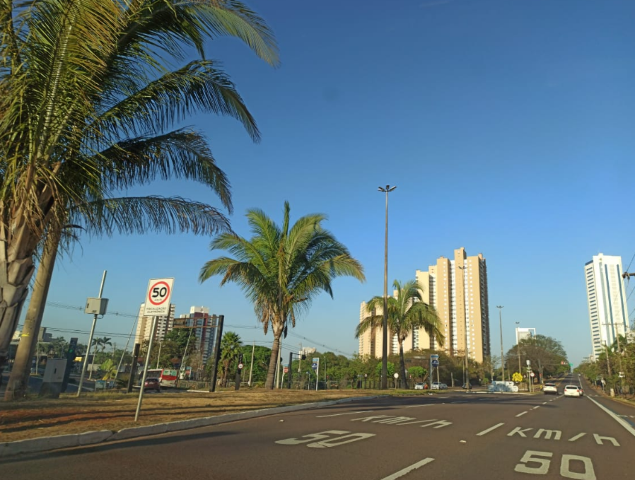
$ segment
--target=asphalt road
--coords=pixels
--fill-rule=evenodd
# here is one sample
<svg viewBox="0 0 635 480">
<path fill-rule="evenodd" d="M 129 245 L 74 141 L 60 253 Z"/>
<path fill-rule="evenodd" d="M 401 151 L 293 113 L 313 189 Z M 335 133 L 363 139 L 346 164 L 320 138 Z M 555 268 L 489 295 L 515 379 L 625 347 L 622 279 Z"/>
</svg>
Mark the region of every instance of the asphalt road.
<svg viewBox="0 0 635 480">
<path fill-rule="evenodd" d="M 580 399 L 541 395 L 469 394 L 456 392 L 447 395 L 376 399 L 262 418 L 159 436 L 0 461 L 1 478 L 37 480 L 51 478 L 108 480 L 181 479 L 312 479 L 383 480 L 431 478 L 445 480 L 548 478 L 593 479 L 632 479 L 635 466 L 635 441 L 634 408 L 619 405 L 620 413 L 614 417 L 594 402 L 614 410 L 615 402 L 588 395 Z M 586 394 L 591 392 L 589 385 L 584 385 Z"/>
</svg>

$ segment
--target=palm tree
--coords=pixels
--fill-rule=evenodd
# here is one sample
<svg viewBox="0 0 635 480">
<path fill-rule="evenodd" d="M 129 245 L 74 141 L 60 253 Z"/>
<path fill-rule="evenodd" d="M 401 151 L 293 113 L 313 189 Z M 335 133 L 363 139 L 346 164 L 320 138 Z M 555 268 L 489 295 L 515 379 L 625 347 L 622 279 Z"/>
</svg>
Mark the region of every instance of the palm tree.
<svg viewBox="0 0 635 480">
<path fill-rule="evenodd" d="M 254 141 L 260 138 L 255 122 L 229 78 L 214 61 L 205 58 L 205 41 L 225 34 L 241 39 L 261 58 L 275 66 L 278 52 L 270 30 L 256 14 L 236 0 L 141 0 L 127 3 L 115 0 L 81 0 L 21 2 L 6 0 L 0 3 L 0 227 L 0 313 L 0 368 L 6 361 L 8 349 L 34 270 L 34 256 L 46 236 L 59 234 L 69 217 L 69 207 L 80 211 L 88 202 L 112 200 L 112 192 L 157 179 L 183 178 L 198 181 L 218 192 L 227 180 L 220 174 L 203 135 L 189 128 L 175 128 L 176 124 L 194 112 L 210 112 L 232 116 L 240 121 Z M 178 67 L 193 49 L 200 57 Z"/>
<path fill-rule="evenodd" d="M 223 336 L 220 347 L 221 351 L 221 358 L 220 358 L 223 369 L 222 376 L 221 385 L 225 386 L 227 382 L 227 376 L 232 364 L 239 358 L 242 342 L 238 334 L 234 332 L 228 331 Z"/>
<path fill-rule="evenodd" d="M 321 214 L 312 214 L 301 217 L 294 225 L 290 224 L 289 203 L 285 202 L 282 227 L 276 225 L 262 210 L 254 209 L 247 211 L 247 218 L 253 234 L 250 240 L 231 233 L 222 233 L 211 242 L 211 250 L 226 250 L 236 258 L 222 257 L 209 261 L 202 267 L 199 278 L 202 283 L 215 275 L 222 275 L 221 286 L 229 282 L 238 283 L 254 305 L 255 312 L 266 333 L 271 326 L 274 338 L 265 387 L 272 389 L 281 337 L 286 335 L 289 324 L 295 327 L 296 317 L 302 310 L 307 311 L 313 298 L 323 290 L 333 297 L 332 284 L 334 278 L 346 275 L 364 281 L 363 267 L 333 235 L 321 226 L 326 217 Z"/>
<path fill-rule="evenodd" d="M 420 289 L 416 281 L 408 281 L 402 285 L 399 281 L 395 280 L 392 288 L 397 291 L 397 296 L 387 298 L 387 320 L 389 331 L 395 335 L 399 344 L 401 388 L 407 388 L 405 365 L 403 347 L 403 342 L 415 329 L 422 328 L 443 346 L 445 339 L 441 331 L 440 322 L 434 308 L 423 301 Z M 356 331 L 356 338 L 368 330 L 382 327 L 383 314 L 377 314 L 383 307 L 383 296 L 375 296 L 366 305 L 367 312 L 371 314 L 358 324 Z"/>
</svg>

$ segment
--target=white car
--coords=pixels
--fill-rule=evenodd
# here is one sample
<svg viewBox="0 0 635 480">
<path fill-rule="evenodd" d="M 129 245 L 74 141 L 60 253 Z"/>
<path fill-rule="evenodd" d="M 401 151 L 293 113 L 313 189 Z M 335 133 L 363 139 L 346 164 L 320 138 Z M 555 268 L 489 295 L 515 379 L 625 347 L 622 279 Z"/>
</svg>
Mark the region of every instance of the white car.
<svg viewBox="0 0 635 480">
<path fill-rule="evenodd" d="M 543 389 L 543 393 L 546 394 L 553 394 L 558 395 L 558 391 L 557 387 L 555 383 L 545 383 Z"/>
<path fill-rule="evenodd" d="M 416 383 L 414 389 L 417 390 L 421 390 L 425 389 L 425 384 L 423 383 Z"/>
<path fill-rule="evenodd" d="M 583 392 L 581 388 L 579 386 L 573 385 L 566 385 L 564 389 L 564 396 L 567 397 L 577 397 L 579 398 L 583 396 Z"/>
<path fill-rule="evenodd" d="M 448 388 L 447 384 L 438 382 L 433 382 L 431 386 L 431 389 L 434 390 L 441 390 L 446 389 Z"/>
</svg>

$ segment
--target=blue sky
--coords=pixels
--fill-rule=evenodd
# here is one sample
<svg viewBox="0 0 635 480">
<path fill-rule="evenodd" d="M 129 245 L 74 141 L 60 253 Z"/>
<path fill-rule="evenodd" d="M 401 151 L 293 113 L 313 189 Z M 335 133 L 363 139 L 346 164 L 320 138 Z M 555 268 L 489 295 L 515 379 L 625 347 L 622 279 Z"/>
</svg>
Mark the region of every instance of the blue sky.
<svg viewBox="0 0 635 480">
<path fill-rule="evenodd" d="M 333 300 L 324 293 L 284 342 L 285 350 L 318 343 L 351 354 L 358 349 L 354 333 L 361 302 L 383 292 L 384 196 L 377 191 L 378 185 L 398 185 L 390 199 L 389 281 L 414 279 L 415 269 L 425 269 L 441 255 L 448 257 L 462 245 L 470 256 L 482 253 L 487 259 L 493 352 L 500 352 L 497 305 L 503 305 L 504 345 L 513 346 L 515 322 L 561 340 L 575 364 L 591 352 L 583 265 L 598 253 L 622 256 L 625 270 L 635 253 L 634 230 L 631 219 L 635 110 L 635 59 L 633 55 L 635 3 L 629 0 L 414 0 L 322 2 L 252 0 L 248 2 L 273 28 L 281 49 L 281 67 L 273 69 L 257 59 L 245 46 L 232 39 L 219 39 L 210 48 L 210 57 L 221 60 L 259 123 L 263 142 L 254 145 L 238 123 L 227 117 L 196 116 L 187 123 L 205 131 L 216 157 L 232 183 L 234 207 L 232 226 L 237 233 L 248 236 L 244 214 L 248 208 L 260 208 L 280 222 L 284 200 L 289 200 L 293 219 L 313 211 L 328 214 L 327 226 L 365 267 L 366 284 L 346 277 L 335 281 Z M 104 296 L 110 299 L 109 312 L 136 313 L 150 278 L 175 277 L 173 300 L 178 314 L 188 312 L 191 305 L 207 305 L 213 313 L 224 314 L 229 326 L 246 341 L 266 341 L 250 306 L 237 286 L 218 287 L 219 278 L 199 285 L 197 276 L 204 262 L 220 254 L 208 251 L 208 237 L 149 235 L 106 238 L 83 238 L 73 254 L 58 263 L 48 300 L 77 306 L 98 293 L 102 270 L 108 270 Z M 178 195 L 220 206 L 216 198 L 199 185 L 175 181 L 157 183 L 126 192 L 130 194 Z M 43 326 L 89 331 L 91 317 L 75 310 L 48 307 Z M 133 319 L 110 314 L 99 320 L 97 331 L 128 334 Z M 126 338 L 116 337 L 119 347 Z"/>
</svg>

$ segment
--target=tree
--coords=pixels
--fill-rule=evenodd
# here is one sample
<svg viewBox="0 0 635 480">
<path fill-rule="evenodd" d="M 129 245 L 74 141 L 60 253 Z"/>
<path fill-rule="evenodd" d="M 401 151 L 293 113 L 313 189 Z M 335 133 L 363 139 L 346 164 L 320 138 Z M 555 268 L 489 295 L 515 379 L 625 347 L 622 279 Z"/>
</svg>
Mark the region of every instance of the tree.
<svg viewBox="0 0 635 480">
<path fill-rule="evenodd" d="M 402 285 L 399 281 L 395 280 L 392 287 L 397 291 L 396 297 L 389 297 L 387 303 L 387 320 L 389 331 L 396 335 L 399 346 L 401 388 L 407 388 L 407 383 L 404 358 L 403 343 L 406 338 L 413 333 L 414 329 L 422 328 L 431 336 L 435 337 L 442 347 L 445 339 L 441 331 L 440 322 L 434 308 L 423 301 L 420 289 L 416 281 L 408 281 Z M 371 314 L 358 324 L 355 334 L 357 338 L 369 329 L 382 328 L 383 314 L 377 314 L 383 307 L 383 297 L 375 296 L 366 305 L 367 312 Z"/>
<path fill-rule="evenodd" d="M 220 346 L 221 353 L 220 358 L 222 379 L 220 384 L 226 387 L 227 379 L 230 369 L 239 357 L 241 352 L 242 343 L 239 335 L 234 332 L 228 331 L 223 335 Z"/>
<path fill-rule="evenodd" d="M 408 374 L 412 376 L 415 380 L 419 380 L 424 381 L 427 376 L 427 369 L 424 368 L 420 366 L 413 366 L 408 368 Z"/>
<path fill-rule="evenodd" d="M 510 348 L 506 354 L 506 361 L 509 366 L 517 364 L 519 360 L 518 355 L 520 349 L 520 360 L 521 368 L 525 368 L 527 359 L 531 362 L 532 369 L 537 369 L 542 380 L 545 374 L 550 375 L 567 371 L 569 369 L 566 351 L 560 342 L 554 338 L 541 335 L 537 335 L 530 338 L 520 340 L 519 344 Z"/>
<path fill-rule="evenodd" d="M 221 286 L 229 282 L 237 282 L 254 305 L 255 312 L 266 334 L 271 327 L 274 338 L 265 387 L 271 389 L 273 385 L 281 336 L 285 336 L 289 325 L 293 328 L 300 312 L 308 309 L 313 298 L 323 290 L 333 297 L 332 282 L 334 278 L 346 275 L 364 281 L 363 267 L 333 235 L 321 226 L 326 217 L 320 213 L 303 216 L 291 227 L 289 202 L 285 202 L 282 227 L 278 226 L 261 210 L 254 209 L 247 211 L 247 218 L 253 234 L 250 240 L 231 233 L 222 233 L 212 241 L 210 248 L 229 251 L 235 258 L 223 257 L 208 261 L 201 269 L 199 280 L 203 282 L 216 275 L 222 275 Z"/>
<path fill-rule="evenodd" d="M 34 270 L 34 258 L 39 244 L 51 238 L 50 252 L 56 251 L 57 238 L 73 212 L 81 212 L 89 202 L 110 200 L 112 191 L 159 178 L 188 178 L 214 188 L 226 180 L 219 174 L 203 135 L 190 129 L 173 129 L 176 124 L 193 112 L 213 112 L 238 118 L 255 141 L 260 137 L 255 122 L 226 74 L 219 69 L 216 62 L 205 59 L 205 41 L 222 35 L 235 36 L 248 44 L 257 55 L 272 64 L 277 64 L 277 50 L 270 30 L 258 16 L 238 1 L 228 0 L 122 2 L 106 0 L 76 0 L 26 3 L 4 0 L 0 6 L 0 53 L 2 60 L 0 72 L 0 251 L 0 368 L 6 363 L 7 349 L 18 320 Z M 201 57 L 178 67 L 174 67 L 193 50 Z"/>
</svg>

